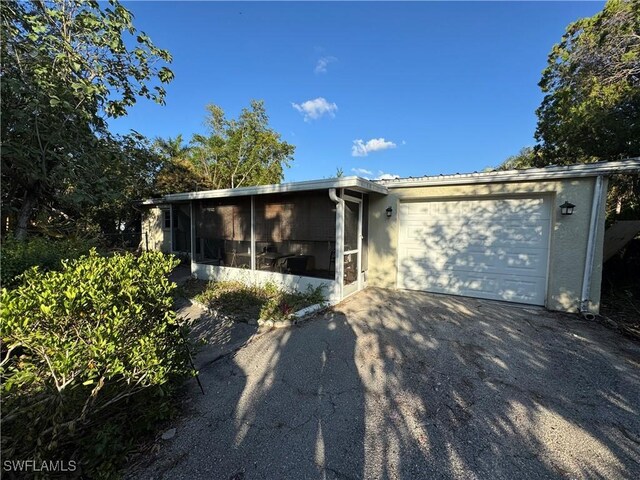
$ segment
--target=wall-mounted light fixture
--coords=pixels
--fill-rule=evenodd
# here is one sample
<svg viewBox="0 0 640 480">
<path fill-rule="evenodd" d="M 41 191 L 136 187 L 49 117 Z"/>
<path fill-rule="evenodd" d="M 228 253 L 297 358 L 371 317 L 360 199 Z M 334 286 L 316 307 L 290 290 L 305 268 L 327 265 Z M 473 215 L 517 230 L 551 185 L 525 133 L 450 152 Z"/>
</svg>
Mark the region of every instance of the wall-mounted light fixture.
<svg viewBox="0 0 640 480">
<path fill-rule="evenodd" d="M 567 201 L 566 201 L 561 205 L 560 206 L 561 213 L 564 217 L 564 215 L 572 215 L 575 207 L 575 205 Z"/>
<path fill-rule="evenodd" d="M 393 208 L 390 206 L 388 207 L 387 207 L 385 211 L 386 213 L 386 217 L 389 218 L 391 217 L 393 212 Z"/>
</svg>

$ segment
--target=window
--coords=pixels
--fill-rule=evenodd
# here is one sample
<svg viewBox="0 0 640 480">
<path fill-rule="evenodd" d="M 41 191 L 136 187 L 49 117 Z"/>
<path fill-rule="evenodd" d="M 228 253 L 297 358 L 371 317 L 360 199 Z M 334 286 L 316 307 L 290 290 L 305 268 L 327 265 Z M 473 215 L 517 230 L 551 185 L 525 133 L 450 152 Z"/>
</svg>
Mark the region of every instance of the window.
<svg viewBox="0 0 640 480">
<path fill-rule="evenodd" d="M 171 211 L 169 210 L 163 210 L 163 228 L 166 229 L 170 229 L 171 227 Z"/>
</svg>

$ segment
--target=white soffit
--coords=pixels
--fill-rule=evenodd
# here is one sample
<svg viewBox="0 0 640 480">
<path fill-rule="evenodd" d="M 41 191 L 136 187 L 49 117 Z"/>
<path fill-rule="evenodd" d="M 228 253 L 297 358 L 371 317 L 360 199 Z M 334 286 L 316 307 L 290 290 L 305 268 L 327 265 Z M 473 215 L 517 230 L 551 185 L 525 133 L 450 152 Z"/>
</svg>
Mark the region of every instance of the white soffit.
<svg viewBox="0 0 640 480">
<path fill-rule="evenodd" d="M 365 192 L 384 194 L 388 193 L 387 187 L 381 184 L 370 181 L 360 177 L 352 176 L 336 178 L 267 185 L 255 186 L 193 192 L 189 192 L 166 195 L 160 198 L 148 199 L 142 202 L 143 205 L 149 205 L 201 199 L 222 198 L 280 193 L 302 192 L 316 190 L 327 190 L 331 188 L 342 188 L 355 190 Z"/>
</svg>

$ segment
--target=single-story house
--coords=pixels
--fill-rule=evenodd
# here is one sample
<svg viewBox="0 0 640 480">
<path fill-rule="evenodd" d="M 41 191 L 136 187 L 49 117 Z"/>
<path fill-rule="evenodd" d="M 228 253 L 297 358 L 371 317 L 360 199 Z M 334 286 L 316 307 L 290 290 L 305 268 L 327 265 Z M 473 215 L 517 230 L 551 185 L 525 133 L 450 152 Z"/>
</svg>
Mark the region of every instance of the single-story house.
<svg viewBox="0 0 640 480">
<path fill-rule="evenodd" d="M 372 181 L 357 176 L 218 190 L 178 193 L 144 201 L 142 248 L 185 254 L 190 259 L 192 276 L 202 279 L 236 279 L 247 282 L 275 282 L 297 290 L 323 285 L 332 304 L 368 286 L 417 290 L 544 306 L 550 310 L 595 313 L 599 310 L 605 211 L 608 177 L 616 173 L 640 173 L 640 159 L 518 170 L 403 178 Z"/>
</svg>

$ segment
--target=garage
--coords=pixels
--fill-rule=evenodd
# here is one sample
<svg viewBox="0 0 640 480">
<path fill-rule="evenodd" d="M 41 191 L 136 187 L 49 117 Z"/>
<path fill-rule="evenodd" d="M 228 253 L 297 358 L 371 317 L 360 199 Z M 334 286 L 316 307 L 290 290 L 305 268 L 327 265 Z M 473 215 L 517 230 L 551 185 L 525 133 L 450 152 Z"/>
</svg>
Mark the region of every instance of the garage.
<svg viewBox="0 0 640 480">
<path fill-rule="evenodd" d="M 531 197 L 443 199 L 424 201 L 407 201 L 399 203 L 398 272 L 398 287 L 402 288 L 538 305 L 544 305 L 546 294 L 552 197 L 548 195 Z"/>
</svg>

